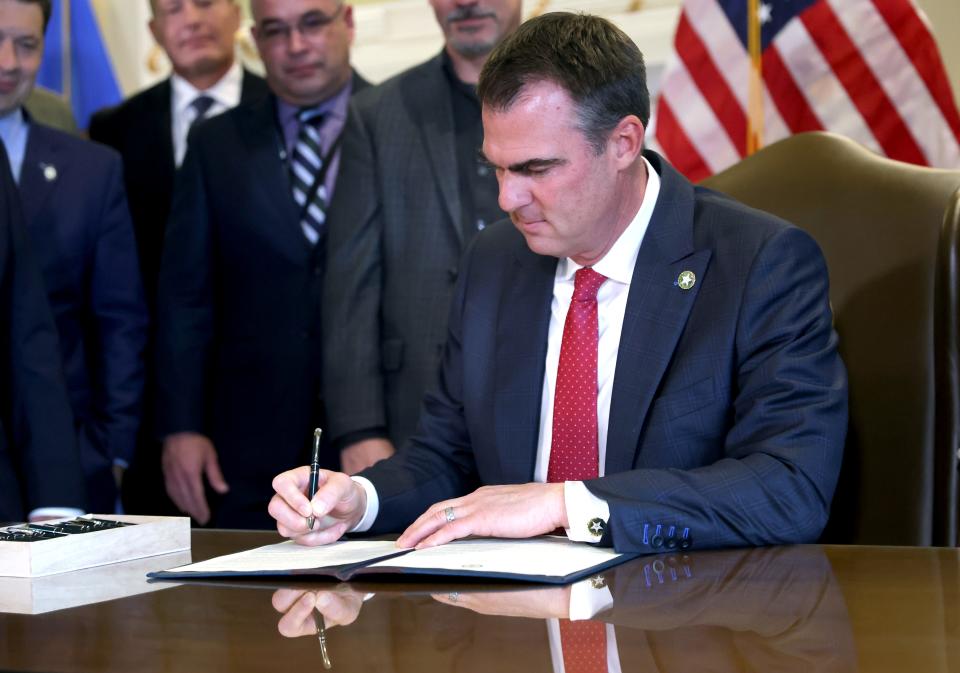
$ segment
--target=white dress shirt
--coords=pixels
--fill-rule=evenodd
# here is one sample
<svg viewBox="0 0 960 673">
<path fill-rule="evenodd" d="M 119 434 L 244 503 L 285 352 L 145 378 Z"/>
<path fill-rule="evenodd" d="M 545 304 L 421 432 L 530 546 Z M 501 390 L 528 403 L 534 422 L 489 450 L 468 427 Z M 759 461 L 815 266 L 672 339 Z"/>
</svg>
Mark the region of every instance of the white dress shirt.
<svg viewBox="0 0 960 673">
<path fill-rule="evenodd" d="M 172 137 L 174 149 L 175 163 L 178 168 L 181 164 L 187 150 L 187 136 L 197 113 L 192 103 L 198 96 L 206 95 L 212 98 L 213 102 L 206 114 L 207 119 L 234 107 L 239 103 L 242 91 L 243 69 L 236 61 L 223 77 L 209 89 L 202 91 L 196 88 L 185 79 L 174 73 L 171 77 L 172 94 L 171 98 L 172 126 Z"/>
<path fill-rule="evenodd" d="M 629 290 L 638 253 L 659 195 L 660 177 L 644 157 L 647 174 L 647 185 L 641 205 L 631 222 L 604 257 L 593 265 L 593 269 L 609 279 L 598 290 L 598 389 L 597 412 L 598 420 L 599 476 L 604 476 L 611 397 L 620 339 Z M 537 456 L 534 474 L 534 482 L 546 482 L 551 447 L 554 399 L 563 329 L 574 288 L 574 274 L 581 266 L 568 257 L 558 261 L 554 285 L 543 388 Z M 598 537 L 591 534 L 587 524 L 594 518 L 609 519 L 609 507 L 605 501 L 591 494 L 582 481 L 567 481 L 564 488 L 565 503 L 570 526 L 566 531 L 568 538 L 575 541 L 597 542 Z M 363 532 L 371 528 L 379 510 L 378 496 L 372 482 L 362 477 L 352 477 L 366 490 L 367 506 L 363 519 L 350 532 Z"/>
<path fill-rule="evenodd" d="M 604 585 L 596 585 L 591 578 L 573 584 L 570 588 L 569 613 L 568 617 L 569 621 L 589 620 L 599 613 L 613 606 L 614 602 L 610 589 Z M 550 646 L 551 658 L 554 673 L 565 673 L 565 669 L 559 619 L 553 618 L 547 620 L 548 637 Z M 621 666 L 614 624 L 605 623 L 607 673 L 621 673 Z"/>
</svg>

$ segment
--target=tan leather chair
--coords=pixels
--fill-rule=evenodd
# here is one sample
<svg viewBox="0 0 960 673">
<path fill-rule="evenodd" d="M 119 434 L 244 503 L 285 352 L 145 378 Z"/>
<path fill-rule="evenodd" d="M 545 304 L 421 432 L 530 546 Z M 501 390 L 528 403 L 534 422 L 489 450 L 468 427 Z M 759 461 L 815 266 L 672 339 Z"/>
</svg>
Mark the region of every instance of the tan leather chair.
<svg viewBox="0 0 960 673">
<path fill-rule="evenodd" d="M 817 132 L 797 135 L 771 145 L 703 183 L 755 207 L 775 214 L 809 231 L 822 247 L 829 267 L 834 318 L 850 383 L 850 420 L 844 464 L 824 541 L 881 544 L 956 546 L 958 523 L 958 450 L 960 446 L 960 363 L 958 359 L 958 252 L 960 244 L 960 171 L 928 169 L 885 159 L 838 135 Z"/>
</svg>

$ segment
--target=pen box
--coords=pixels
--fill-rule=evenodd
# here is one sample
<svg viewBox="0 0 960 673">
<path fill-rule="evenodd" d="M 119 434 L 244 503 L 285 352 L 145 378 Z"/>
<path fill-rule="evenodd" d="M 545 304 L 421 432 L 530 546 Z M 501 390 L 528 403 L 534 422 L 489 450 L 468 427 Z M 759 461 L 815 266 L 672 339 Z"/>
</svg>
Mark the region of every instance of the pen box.
<svg viewBox="0 0 960 673">
<path fill-rule="evenodd" d="M 98 519 L 120 521 L 132 525 L 33 541 L 0 541 L 0 576 L 21 577 L 38 577 L 190 549 L 190 521 L 188 517 L 166 517 L 112 514 L 108 515 L 93 515 Z M 42 522 L 51 526 L 69 519 Z"/>
</svg>

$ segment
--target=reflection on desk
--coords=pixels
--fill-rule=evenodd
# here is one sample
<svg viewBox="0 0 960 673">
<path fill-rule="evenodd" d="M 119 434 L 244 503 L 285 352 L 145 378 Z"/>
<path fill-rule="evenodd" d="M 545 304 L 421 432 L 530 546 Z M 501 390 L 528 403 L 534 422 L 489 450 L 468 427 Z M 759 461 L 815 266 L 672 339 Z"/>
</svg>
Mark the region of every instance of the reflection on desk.
<svg viewBox="0 0 960 673">
<path fill-rule="evenodd" d="M 437 604 L 393 600 L 392 631 L 422 643 L 409 659 L 410 648 L 392 648 L 393 670 L 481 671 L 503 666 L 502 656 L 509 651 L 512 670 L 558 671 L 563 655 L 558 621 L 583 612 L 582 605 L 599 602 L 610 606 L 591 618 L 606 625 L 608 671 L 625 671 L 812 671 L 851 672 L 856 670 L 855 646 L 844 600 L 823 550 L 818 547 L 784 547 L 647 557 L 572 586 L 524 589 L 486 590 L 460 589 L 430 594 Z M 319 590 L 280 588 L 273 594 L 273 606 L 282 613 L 277 629 L 285 637 L 316 636 L 315 610 L 324 616 L 328 628 L 355 624 L 364 606 L 397 597 L 394 593 L 378 596 L 348 584 Z M 330 656 L 336 668 L 339 637 L 329 635 Z"/>
<path fill-rule="evenodd" d="M 334 671 L 552 673 L 548 618 L 571 608 L 565 594 L 523 584 L 394 582 L 339 585 L 331 582 L 187 583 L 165 590 L 39 615 L 0 614 L 0 670 L 53 673 L 178 672 L 230 673 L 323 671 L 315 621 L 291 615 L 291 609 L 301 598 L 309 616 L 321 592 L 339 600 L 341 612 L 334 614 L 327 602 L 326 642 Z M 953 549 L 812 546 L 694 553 L 640 558 L 605 574 L 611 605 L 593 615 L 594 622 L 612 632 L 621 671 L 856 671 L 863 673 L 950 673 L 960 670 L 960 551 Z M 194 530 L 192 552 L 198 560 L 278 541 L 276 534 Z M 282 602 L 274 596 L 280 588 L 292 590 Z M 304 622 L 303 637 L 291 637 Z"/>
</svg>

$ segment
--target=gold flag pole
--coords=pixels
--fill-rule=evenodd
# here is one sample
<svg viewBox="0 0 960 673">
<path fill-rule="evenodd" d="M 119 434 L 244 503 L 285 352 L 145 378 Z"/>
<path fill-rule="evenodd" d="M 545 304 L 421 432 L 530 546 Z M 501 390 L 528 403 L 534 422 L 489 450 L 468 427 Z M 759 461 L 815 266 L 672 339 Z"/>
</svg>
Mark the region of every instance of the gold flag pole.
<svg viewBox="0 0 960 673">
<path fill-rule="evenodd" d="M 62 0 L 61 7 L 61 41 L 62 53 L 61 57 L 62 65 L 62 77 L 63 97 L 68 103 L 72 104 L 72 54 L 70 10 L 70 4 L 71 0 Z"/>
<path fill-rule="evenodd" d="M 748 0 L 748 51 L 750 58 L 747 122 L 746 152 L 748 156 L 757 151 L 763 144 L 764 113 L 763 100 L 762 60 L 761 28 L 759 10 L 759 0 Z"/>
</svg>

